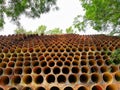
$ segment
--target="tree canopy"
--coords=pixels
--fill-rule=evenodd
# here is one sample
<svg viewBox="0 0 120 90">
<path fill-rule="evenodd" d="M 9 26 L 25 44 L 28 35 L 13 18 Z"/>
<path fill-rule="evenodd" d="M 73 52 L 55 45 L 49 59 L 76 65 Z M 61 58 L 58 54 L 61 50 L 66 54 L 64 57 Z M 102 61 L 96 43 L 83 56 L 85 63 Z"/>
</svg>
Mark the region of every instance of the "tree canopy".
<svg viewBox="0 0 120 90">
<path fill-rule="evenodd" d="M 40 17 L 41 14 L 46 13 L 54 6 L 55 9 L 58 9 L 56 5 L 56 0 L 0 0 L 0 28 L 3 28 L 5 23 L 5 20 L 4 19 L 6 15 L 7 17 L 11 18 L 11 21 L 16 22 L 14 23 L 18 25 L 18 26 L 20 25 L 19 21 L 21 14 L 23 14 L 28 17 L 33 18 Z"/>
<path fill-rule="evenodd" d="M 97 30 L 98 31 L 111 31 L 110 34 L 113 35 L 117 33 L 120 33 L 120 0 L 80 0 L 85 11 L 85 16 L 84 14 L 83 19 L 82 21 L 76 20 L 74 20 L 78 22 L 75 22 L 76 27 L 78 27 L 78 28 L 83 30 L 85 27 L 89 25 L 93 27 L 93 29 Z M 82 18 L 78 16 L 77 19 Z"/>
</svg>

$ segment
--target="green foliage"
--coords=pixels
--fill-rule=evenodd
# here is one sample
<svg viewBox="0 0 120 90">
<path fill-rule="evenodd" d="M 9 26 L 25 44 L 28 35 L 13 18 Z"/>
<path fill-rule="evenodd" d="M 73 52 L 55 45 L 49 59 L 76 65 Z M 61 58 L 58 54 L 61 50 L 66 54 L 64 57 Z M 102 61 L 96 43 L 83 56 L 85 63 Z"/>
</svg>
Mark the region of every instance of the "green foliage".
<svg viewBox="0 0 120 90">
<path fill-rule="evenodd" d="M 63 34 L 62 29 L 58 28 L 53 28 L 55 29 L 50 30 L 47 32 L 45 33 L 48 34 L 62 34 L 62 32 Z"/>
<path fill-rule="evenodd" d="M 110 63 L 116 64 L 120 64 L 120 48 L 118 49 L 117 49 L 112 53 L 110 59 L 112 59 L 108 61 L 110 61 Z"/>
<path fill-rule="evenodd" d="M 23 27 L 19 27 L 19 28 L 15 30 L 15 34 L 23 34 L 27 33 L 25 29 Z"/>
<path fill-rule="evenodd" d="M 89 25 L 93 27 L 93 29 L 97 30 L 98 31 L 106 31 L 111 29 L 112 30 L 111 35 L 115 35 L 113 34 L 118 33 L 118 30 L 120 33 L 120 25 L 119 27 L 120 23 L 120 0 L 80 0 L 82 3 L 82 5 L 85 11 L 85 15 L 84 15 L 82 23 L 81 21 L 79 22 L 80 26 L 85 28 L 87 24 L 88 25 Z"/>
<path fill-rule="evenodd" d="M 38 29 L 33 33 L 36 34 L 44 34 L 46 30 L 47 27 L 44 25 L 39 26 Z"/>
<path fill-rule="evenodd" d="M 19 21 L 21 14 L 23 14 L 27 16 L 27 17 L 34 18 L 38 17 L 39 18 L 41 14 L 46 13 L 49 11 L 50 11 L 51 7 L 54 6 L 56 7 L 54 8 L 58 7 L 56 5 L 56 0 L 0 0 L 0 27 L 3 27 L 5 22 L 4 21 L 4 16 L 6 15 L 8 17 L 12 19 L 10 20 L 16 23 L 14 24 L 20 25 Z"/>
</svg>

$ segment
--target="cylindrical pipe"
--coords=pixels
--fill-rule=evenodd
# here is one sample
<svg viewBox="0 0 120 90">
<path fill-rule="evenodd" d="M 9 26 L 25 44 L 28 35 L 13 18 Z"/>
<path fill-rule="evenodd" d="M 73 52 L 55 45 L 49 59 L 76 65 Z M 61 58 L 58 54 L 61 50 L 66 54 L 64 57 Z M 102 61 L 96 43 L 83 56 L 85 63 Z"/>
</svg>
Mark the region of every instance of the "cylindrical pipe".
<svg viewBox="0 0 120 90">
<path fill-rule="evenodd" d="M 109 84 L 108 86 L 107 84 L 106 90 L 119 90 L 115 84 Z"/>
<path fill-rule="evenodd" d="M 41 67 L 45 67 L 47 64 L 47 62 L 45 61 L 41 61 L 40 65 L 41 63 Z"/>
<path fill-rule="evenodd" d="M 18 66 L 22 67 L 23 65 L 23 61 L 17 61 L 16 64 L 16 66 Z"/>
<path fill-rule="evenodd" d="M 1 62 L 0 65 L 0 67 L 5 68 L 6 68 L 7 64 L 5 62 Z"/>
<path fill-rule="evenodd" d="M 36 84 L 40 84 L 44 82 L 44 79 L 42 75 L 39 75 L 35 76 L 34 80 Z"/>
<path fill-rule="evenodd" d="M 15 66 L 15 62 L 11 61 L 8 63 L 8 67 L 14 67 Z"/>
<path fill-rule="evenodd" d="M 12 77 L 12 84 L 16 85 L 19 84 L 20 84 L 21 80 L 21 77 L 17 75 L 16 75 Z"/>
<path fill-rule="evenodd" d="M 79 65 L 79 61 L 73 60 L 72 63 L 73 66 L 78 66 Z"/>
<path fill-rule="evenodd" d="M 81 73 L 79 80 L 80 78 L 80 82 L 85 83 L 87 83 L 89 80 L 89 75 L 84 73 L 82 75 Z"/>
<path fill-rule="evenodd" d="M 113 78 L 111 74 L 112 73 L 105 72 L 103 75 L 103 80 L 108 83 L 111 82 L 112 82 Z"/>
<path fill-rule="evenodd" d="M 26 84 L 30 84 L 32 81 L 32 76 L 30 75 L 24 75 L 23 78 L 22 78 L 24 83 Z"/>
</svg>

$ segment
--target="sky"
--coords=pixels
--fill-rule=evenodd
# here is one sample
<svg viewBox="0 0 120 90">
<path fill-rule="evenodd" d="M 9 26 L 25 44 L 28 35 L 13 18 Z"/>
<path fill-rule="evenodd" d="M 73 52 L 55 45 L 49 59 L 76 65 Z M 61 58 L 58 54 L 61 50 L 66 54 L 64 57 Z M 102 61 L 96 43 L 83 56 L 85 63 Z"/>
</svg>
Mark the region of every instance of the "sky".
<svg viewBox="0 0 120 90">
<path fill-rule="evenodd" d="M 45 14 L 42 14 L 40 18 L 33 19 L 25 17 L 26 16 L 22 15 L 21 18 L 20 22 L 23 27 L 28 31 L 31 30 L 33 31 L 37 29 L 40 25 L 44 25 L 47 26 L 47 29 L 50 30 L 54 28 L 60 28 L 64 30 L 73 24 L 73 22 L 74 18 L 78 15 L 84 15 L 84 12 L 82 7 L 79 1 L 80 0 L 57 0 L 57 5 L 59 8 L 59 10 L 58 11 L 54 11 L 52 10 L 49 12 Z M 5 35 L 14 34 L 14 30 L 17 28 L 15 24 L 14 26 L 14 24 L 10 22 L 10 19 L 6 17 L 5 19 L 6 23 L 4 26 L 4 28 L 1 32 L 0 30 L 0 35 Z M 98 34 L 98 32 L 90 28 L 85 32 L 81 32 L 78 34 Z"/>
</svg>

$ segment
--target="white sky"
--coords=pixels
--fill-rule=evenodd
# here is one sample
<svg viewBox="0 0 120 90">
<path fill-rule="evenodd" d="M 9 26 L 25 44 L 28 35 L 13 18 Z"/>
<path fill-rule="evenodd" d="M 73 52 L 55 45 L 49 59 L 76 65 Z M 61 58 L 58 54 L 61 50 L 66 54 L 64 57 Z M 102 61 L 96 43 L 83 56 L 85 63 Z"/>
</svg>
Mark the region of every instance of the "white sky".
<svg viewBox="0 0 120 90">
<path fill-rule="evenodd" d="M 59 6 L 59 10 L 57 11 L 51 11 L 46 14 L 40 15 L 42 16 L 38 19 L 39 18 L 33 19 L 31 19 L 26 17 L 22 15 L 21 18 L 20 23 L 21 21 L 22 26 L 27 30 L 31 30 L 33 31 L 37 29 L 38 27 L 38 26 L 42 25 L 46 25 L 48 30 L 55 28 L 58 28 L 56 27 L 63 29 L 64 31 L 67 27 L 71 26 L 75 17 L 80 14 L 83 15 L 84 13 L 81 5 L 80 4 L 79 0 L 58 0 L 57 3 L 58 8 Z M 5 18 L 6 24 L 4 26 L 4 30 L 0 31 L 0 35 L 3 35 L 14 34 L 14 30 L 16 29 L 16 26 L 10 22 L 11 21 L 7 18 Z M 90 29 L 88 29 L 85 33 L 83 32 L 79 33 L 82 34 L 97 34 L 98 32 L 94 30 Z"/>
</svg>

